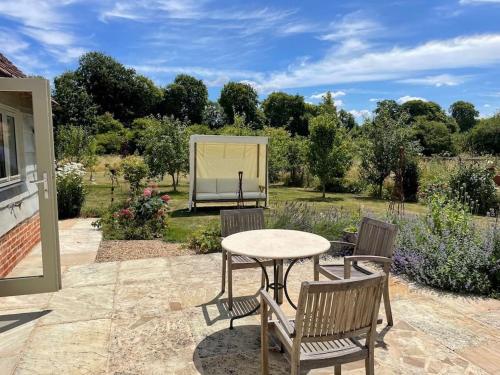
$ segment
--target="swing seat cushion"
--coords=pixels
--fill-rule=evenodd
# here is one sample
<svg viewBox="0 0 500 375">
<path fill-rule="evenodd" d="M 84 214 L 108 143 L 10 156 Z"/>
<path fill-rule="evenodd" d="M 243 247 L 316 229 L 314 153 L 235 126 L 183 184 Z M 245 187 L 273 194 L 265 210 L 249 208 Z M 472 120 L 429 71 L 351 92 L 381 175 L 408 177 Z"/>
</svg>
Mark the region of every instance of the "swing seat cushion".
<svg viewBox="0 0 500 375">
<path fill-rule="evenodd" d="M 215 201 L 219 200 L 230 201 L 236 201 L 238 198 L 238 194 L 239 180 L 237 179 L 222 178 L 218 179 L 212 178 L 198 178 L 196 181 L 196 194 L 195 201 Z M 243 198 L 246 200 L 252 200 L 256 199 L 263 200 L 266 198 L 265 192 L 262 192 L 257 178 L 251 179 L 243 179 L 242 184 Z"/>
</svg>

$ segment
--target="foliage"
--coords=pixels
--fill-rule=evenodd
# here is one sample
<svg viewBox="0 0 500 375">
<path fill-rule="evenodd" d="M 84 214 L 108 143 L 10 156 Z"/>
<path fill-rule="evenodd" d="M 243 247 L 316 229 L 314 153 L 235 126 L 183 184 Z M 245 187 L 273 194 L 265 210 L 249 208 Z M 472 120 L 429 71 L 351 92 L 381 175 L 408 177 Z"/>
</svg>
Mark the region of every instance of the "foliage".
<svg viewBox="0 0 500 375">
<path fill-rule="evenodd" d="M 102 229 L 105 239 L 125 240 L 149 240 L 162 237 L 167 228 L 167 223 L 170 197 L 167 195 L 159 195 L 155 189 L 149 188 L 145 188 L 142 193 L 130 199 L 124 204 L 111 206 L 101 219 L 92 224 Z"/>
<path fill-rule="evenodd" d="M 482 167 L 476 164 L 468 165 L 462 164 L 455 173 L 450 176 L 449 186 L 453 194 L 465 204 L 470 205 L 473 211 L 483 214 L 487 213 L 490 209 L 494 208 L 496 196 L 493 178 L 493 170 Z"/>
<path fill-rule="evenodd" d="M 286 152 L 287 164 L 287 169 L 289 173 L 289 179 L 287 182 L 288 185 L 297 186 L 304 186 L 307 170 L 307 166 L 309 147 L 309 142 L 308 138 L 296 135 L 296 136 L 291 138 Z"/>
<path fill-rule="evenodd" d="M 223 127 L 226 122 L 226 116 L 222 108 L 219 103 L 209 101 L 205 107 L 203 111 L 202 118 L 202 123 L 206 125 L 211 129 L 218 129 Z"/>
<path fill-rule="evenodd" d="M 364 144 L 361 148 L 361 164 L 362 176 L 369 182 L 378 186 L 378 197 L 382 198 L 382 191 L 384 180 L 390 175 L 391 171 L 397 170 L 399 162 L 400 148 L 404 149 L 406 160 L 410 160 L 416 155 L 419 150 L 418 144 L 412 140 L 411 131 L 406 125 L 407 120 L 407 116 L 403 111 L 396 120 L 392 108 L 381 105 L 375 117 L 373 122 L 364 125 L 365 129 L 365 137 Z"/>
<path fill-rule="evenodd" d="M 403 174 L 403 189 L 405 201 L 416 202 L 418 199 L 419 182 L 420 172 L 418 164 L 415 159 L 410 159 L 405 164 Z"/>
<path fill-rule="evenodd" d="M 291 138 L 290 133 L 283 128 L 279 128 L 265 127 L 261 134 L 265 136 L 269 137 L 268 154 L 268 171 L 270 182 L 277 182 L 285 171 L 287 171 L 289 163 L 288 152 L 291 142 Z"/>
<path fill-rule="evenodd" d="M 447 122 L 447 118 L 446 114 L 439 104 L 430 101 L 416 100 L 411 100 L 406 102 L 401 105 L 401 111 L 408 114 L 407 121 L 408 124 L 414 123 L 418 118 L 423 118 L 428 121 L 433 121 L 445 123 Z"/>
<path fill-rule="evenodd" d="M 55 145 L 56 156 L 59 161 L 63 159 L 72 162 L 83 163 L 90 150 L 93 146 L 93 138 L 83 127 L 68 125 L 66 126 L 61 126 L 57 131 L 55 137 L 56 140 Z"/>
<path fill-rule="evenodd" d="M 335 178 L 342 178 L 350 167 L 352 160 L 352 154 L 344 129 L 339 126 L 336 116 L 330 114 L 325 112 L 325 113 L 312 119 L 310 123 L 309 164 L 311 172 L 319 178 L 321 182 L 323 197 L 325 197 L 326 184 L 331 183 Z"/>
<path fill-rule="evenodd" d="M 451 135 L 448 128 L 444 123 L 434 121 L 430 121 L 420 118 L 417 119 L 413 129 L 414 131 L 415 137 L 420 143 L 422 147 L 422 153 L 427 156 L 438 154 L 448 154 L 455 155 L 455 150 Z"/>
<path fill-rule="evenodd" d="M 325 95 L 322 97 L 322 101 L 318 106 L 320 115 L 321 114 L 326 114 L 337 117 L 337 112 L 334 99 L 330 91 L 327 91 Z"/>
<path fill-rule="evenodd" d="M 234 117 L 234 123 L 231 125 L 227 125 L 220 129 L 219 134 L 224 135 L 250 136 L 254 135 L 255 131 L 246 123 L 245 115 L 241 115 L 236 113 Z"/>
<path fill-rule="evenodd" d="M 164 174 L 169 174 L 172 178 L 173 189 L 177 192 L 178 174 L 188 169 L 188 140 L 185 134 L 185 127 L 183 123 L 173 118 L 163 117 L 152 123 L 145 132 L 143 140 L 144 154 L 145 161 L 149 168 L 151 176 L 159 177 L 163 178 Z"/>
<path fill-rule="evenodd" d="M 85 171 L 81 163 L 70 162 L 58 166 L 56 171 L 57 191 L 58 215 L 60 220 L 79 216 L 80 212 L 85 200 L 86 192 L 83 181 Z"/>
<path fill-rule="evenodd" d="M 235 114 L 244 115 L 246 123 L 255 129 L 260 127 L 261 124 L 258 123 L 257 113 L 258 97 L 256 90 L 250 85 L 245 83 L 229 82 L 224 85 L 221 91 L 220 96 L 218 101 L 227 117 L 226 121 L 230 124 L 235 122 Z"/>
<path fill-rule="evenodd" d="M 268 121 L 270 126 L 275 128 L 284 127 L 293 135 L 297 134 L 302 135 L 308 135 L 308 123 L 305 117 L 305 106 L 304 97 L 299 95 L 290 95 L 283 92 L 273 92 L 263 101 L 262 106 L 265 115 Z"/>
<path fill-rule="evenodd" d="M 479 116 L 479 112 L 475 108 L 475 106 L 471 103 L 463 101 L 456 101 L 450 106 L 449 111 L 451 115 L 455 120 L 459 127 L 460 131 L 464 132 L 474 127 L 477 121 L 476 118 Z"/>
<path fill-rule="evenodd" d="M 348 112 L 343 109 L 342 109 L 338 112 L 338 116 L 340 124 L 349 131 L 357 127 L 357 124 L 354 115 Z"/>
<path fill-rule="evenodd" d="M 486 153 L 495 154 L 500 154 L 500 112 L 494 116 L 490 118 L 480 120 L 478 124 L 470 131 L 469 139 L 470 147 L 474 152 L 482 154 Z"/>
<path fill-rule="evenodd" d="M 99 108 L 99 113 L 111 112 L 116 119 L 129 124 L 135 118 L 144 116 L 154 111 L 162 97 L 162 92 L 155 86 L 151 80 L 143 76 L 137 75 L 135 71 L 124 66 L 111 57 L 99 52 L 88 52 L 80 57 L 79 66 L 75 73 L 78 80 L 92 98 L 94 102 Z"/>
<path fill-rule="evenodd" d="M 491 242 L 485 240 L 484 232 L 473 225 L 472 218 L 467 208 L 460 202 L 449 198 L 441 194 L 436 194 L 430 198 L 429 207 L 429 213 L 424 216 L 399 220 L 399 232 L 396 251 L 394 255 L 393 269 L 394 273 L 403 273 L 418 282 L 451 291 L 484 294 L 490 293 L 492 288 L 490 276 L 494 267 Z"/>
<path fill-rule="evenodd" d="M 97 152 L 100 154 L 118 154 L 122 152 L 127 145 L 128 135 L 127 131 L 122 123 L 114 118 L 112 114 L 107 112 L 97 117 L 95 123 L 97 148 Z"/>
<path fill-rule="evenodd" d="M 137 152 L 140 154 L 142 154 L 144 150 L 143 142 L 143 138 L 146 131 L 151 125 L 155 123 L 156 119 L 152 116 L 148 116 L 135 119 L 127 130 L 127 135 L 128 143 L 127 141 L 128 151 L 131 153 Z"/>
<path fill-rule="evenodd" d="M 187 247 L 195 250 L 199 253 L 203 254 L 221 251 L 221 230 L 219 222 L 209 222 L 209 224 L 201 228 L 196 231 L 188 238 Z"/>
<path fill-rule="evenodd" d="M 145 163 L 142 157 L 135 155 L 131 155 L 124 158 L 121 163 L 120 170 L 122 171 L 124 179 L 130 184 L 130 188 L 132 193 L 136 193 L 140 190 L 142 180 L 148 176 L 149 172 L 149 168 Z"/>
<path fill-rule="evenodd" d="M 67 72 L 55 77 L 54 82 L 53 98 L 58 103 L 53 106 L 54 120 L 54 125 L 55 129 L 59 129 L 63 125 L 68 125 L 81 126 L 91 133 L 93 132 L 93 128 L 94 120 L 97 114 L 97 107 L 93 102 L 91 95 L 89 95 L 74 72 Z"/>
<path fill-rule="evenodd" d="M 173 117 L 182 121 L 193 123 L 201 123 L 203 119 L 203 113 L 208 101 L 208 92 L 206 87 L 202 80 L 199 80 L 191 76 L 184 74 L 178 74 L 173 83 L 167 86 L 164 91 L 164 98 L 161 107 L 161 113 Z"/>
<path fill-rule="evenodd" d="M 400 119 L 402 114 L 402 110 L 400 105 L 394 100 L 382 100 L 377 102 L 377 106 L 374 112 L 376 116 L 383 114 L 387 116 L 396 121 Z"/>
</svg>

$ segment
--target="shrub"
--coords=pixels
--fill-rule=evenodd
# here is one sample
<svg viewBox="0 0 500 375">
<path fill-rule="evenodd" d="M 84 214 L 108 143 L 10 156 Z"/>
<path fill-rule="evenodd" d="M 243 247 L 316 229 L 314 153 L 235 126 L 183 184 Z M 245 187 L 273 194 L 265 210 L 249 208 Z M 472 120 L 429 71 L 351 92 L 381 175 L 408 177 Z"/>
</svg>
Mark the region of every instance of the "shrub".
<svg viewBox="0 0 500 375">
<path fill-rule="evenodd" d="M 159 195 L 156 190 L 149 188 L 145 188 L 141 194 L 129 199 L 124 204 L 112 205 L 100 220 L 93 224 L 102 229 L 105 239 L 126 240 L 148 240 L 162 237 L 167 227 L 168 211 L 168 203 L 171 198 L 167 195 Z"/>
<path fill-rule="evenodd" d="M 475 212 L 483 214 L 487 213 L 490 209 L 494 207 L 496 198 L 495 189 L 493 178 L 493 171 L 477 165 L 461 165 L 457 171 L 450 177 L 450 188 L 455 196 L 471 207 Z"/>
<path fill-rule="evenodd" d="M 124 179 L 129 182 L 132 193 L 136 193 L 141 186 L 141 181 L 148 176 L 149 172 L 148 166 L 146 165 L 141 157 L 135 155 L 131 155 L 124 158 L 121 164 L 121 171 L 122 169 Z"/>
<path fill-rule="evenodd" d="M 433 121 L 428 121 L 419 119 L 414 126 L 414 133 L 417 140 L 419 141 L 423 148 L 423 154 L 429 156 L 435 154 L 441 154 L 446 153 L 454 155 L 455 151 L 450 131 L 444 123 Z"/>
<path fill-rule="evenodd" d="M 419 184 L 420 171 L 416 160 L 411 160 L 406 163 L 404 168 L 403 175 L 403 189 L 404 193 L 405 201 L 415 202 L 417 199 Z"/>
<path fill-rule="evenodd" d="M 190 248 L 195 250 L 200 253 L 204 254 L 208 253 L 221 251 L 221 230 L 219 222 L 213 221 L 206 226 L 197 230 L 189 237 L 187 245 Z"/>
<path fill-rule="evenodd" d="M 471 129 L 469 139 L 470 146 L 472 150 L 478 153 L 483 153 L 500 154 L 500 113 L 490 118 L 481 120 L 476 126 Z"/>
<path fill-rule="evenodd" d="M 58 214 L 60 219 L 70 218 L 79 216 L 82 207 L 85 200 L 86 192 L 83 182 L 85 171 L 81 163 L 67 163 L 57 167 L 57 173 L 56 171 L 58 210 Z"/>
<path fill-rule="evenodd" d="M 398 219 L 399 231 L 396 250 L 394 256 L 393 271 L 398 274 L 405 274 L 417 282 L 451 291 L 484 294 L 490 293 L 493 287 L 490 276 L 494 267 L 492 255 L 492 247 L 484 238 L 484 232 L 474 226 L 471 215 L 466 207 L 459 200 L 450 199 L 442 194 L 436 193 L 429 201 L 429 212 L 426 216 Z"/>
</svg>

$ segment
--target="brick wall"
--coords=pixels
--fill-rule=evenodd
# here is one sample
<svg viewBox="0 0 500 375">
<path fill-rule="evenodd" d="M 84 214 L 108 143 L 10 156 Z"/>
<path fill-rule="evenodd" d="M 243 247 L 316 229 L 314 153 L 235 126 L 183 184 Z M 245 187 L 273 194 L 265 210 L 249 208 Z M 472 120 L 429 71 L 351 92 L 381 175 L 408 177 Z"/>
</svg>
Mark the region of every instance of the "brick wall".
<svg viewBox="0 0 500 375">
<path fill-rule="evenodd" d="M 40 222 L 38 213 L 23 221 L 0 238 L 0 277 L 4 277 L 8 275 L 13 268 L 25 257 L 40 240 Z"/>
</svg>

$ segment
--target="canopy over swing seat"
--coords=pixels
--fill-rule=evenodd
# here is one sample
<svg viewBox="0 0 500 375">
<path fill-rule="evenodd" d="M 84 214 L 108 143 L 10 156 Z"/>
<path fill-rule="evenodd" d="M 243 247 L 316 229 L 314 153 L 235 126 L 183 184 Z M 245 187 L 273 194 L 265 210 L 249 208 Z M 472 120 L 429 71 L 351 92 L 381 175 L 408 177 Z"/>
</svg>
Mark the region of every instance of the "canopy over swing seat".
<svg viewBox="0 0 500 375">
<path fill-rule="evenodd" d="M 190 140 L 190 176 L 189 209 L 196 208 L 196 204 L 202 202 L 224 202 L 253 201 L 259 206 L 259 202 L 265 202 L 266 207 L 268 200 L 268 172 L 267 163 L 268 137 L 243 136 L 191 135 Z M 242 172 L 241 183 L 239 173 Z"/>
</svg>

